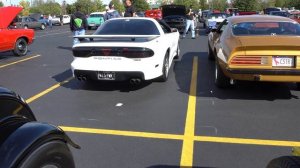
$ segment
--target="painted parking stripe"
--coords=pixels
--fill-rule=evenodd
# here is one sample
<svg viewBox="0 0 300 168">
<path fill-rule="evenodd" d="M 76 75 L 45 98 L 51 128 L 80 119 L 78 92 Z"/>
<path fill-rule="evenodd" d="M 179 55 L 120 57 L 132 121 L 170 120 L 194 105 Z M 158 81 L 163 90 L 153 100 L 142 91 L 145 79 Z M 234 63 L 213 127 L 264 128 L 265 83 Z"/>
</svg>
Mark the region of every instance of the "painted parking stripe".
<svg viewBox="0 0 300 168">
<path fill-rule="evenodd" d="M 42 55 L 34 55 L 36 56 L 32 56 L 16 61 L 11 63 L 3 64 L 5 65 L 0 65 L 0 69 L 3 68 L 16 64 L 30 60 L 41 56 Z"/>
<path fill-rule="evenodd" d="M 72 77 L 71 77 L 67 79 L 62 82 L 56 84 L 37 94 L 33 96 L 26 100 L 26 101 L 28 104 L 33 102 L 34 101 L 47 94 L 58 88 L 63 85 L 67 83 L 74 78 Z"/>
<path fill-rule="evenodd" d="M 83 133 L 90 134 L 108 135 L 119 136 L 131 137 L 144 138 L 158 139 L 175 140 L 183 141 L 185 139 L 184 135 L 163 133 L 145 132 L 132 131 L 118 130 L 103 129 L 93 128 L 76 127 L 66 126 L 58 126 L 62 129 L 67 132 Z M 232 144 L 251 145 L 268 146 L 289 147 L 300 146 L 300 142 L 298 141 L 289 141 L 277 140 L 255 139 L 236 138 L 224 137 L 200 136 L 195 136 L 191 139 L 196 142 L 200 142 L 219 143 Z"/>
<path fill-rule="evenodd" d="M 169 134 L 158 133 L 144 132 L 130 131 L 114 130 L 104 129 L 86 128 L 73 127 L 63 126 L 58 126 L 65 131 L 70 132 L 84 133 L 97 134 L 109 135 L 122 136 L 132 137 L 147 138 L 160 139 L 177 140 L 181 140 L 183 139 L 183 135 Z"/>
<path fill-rule="evenodd" d="M 188 103 L 187 115 L 186 119 L 184 136 L 182 149 L 181 156 L 180 167 L 192 167 L 193 163 L 194 140 L 195 129 L 195 125 L 196 105 L 196 96 L 197 84 L 198 64 L 198 58 L 194 56 L 193 63 L 192 74 L 190 88 Z"/>
</svg>

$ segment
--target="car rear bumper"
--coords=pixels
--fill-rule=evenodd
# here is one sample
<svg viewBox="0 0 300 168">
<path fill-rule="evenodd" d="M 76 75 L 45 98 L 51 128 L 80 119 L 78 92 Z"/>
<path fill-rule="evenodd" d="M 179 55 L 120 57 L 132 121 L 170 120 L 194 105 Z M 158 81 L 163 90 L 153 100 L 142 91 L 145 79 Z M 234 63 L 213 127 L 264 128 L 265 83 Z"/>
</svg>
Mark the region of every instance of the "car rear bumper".
<svg viewBox="0 0 300 168">
<path fill-rule="evenodd" d="M 142 72 L 128 72 L 122 71 L 124 72 L 113 72 L 115 75 L 115 80 L 112 81 L 129 81 L 129 80 L 134 78 L 138 78 L 142 80 L 145 80 L 144 73 Z M 83 79 L 83 78 L 87 80 L 94 80 L 94 81 L 98 80 L 98 73 L 97 71 L 79 70 L 74 70 L 74 75 L 76 78 Z M 110 72 L 112 72 L 111 70 Z"/>
<path fill-rule="evenodd" d="M 233 79 L 237 80 L 241 80 L 260 81 L 279 82 L 300 82 L 300 70 L 293 70 L 289 69 L 279 70 L 264 70 L 236 69 L 227 69 L 225 73 L 228 76 Z"/>
</svg>

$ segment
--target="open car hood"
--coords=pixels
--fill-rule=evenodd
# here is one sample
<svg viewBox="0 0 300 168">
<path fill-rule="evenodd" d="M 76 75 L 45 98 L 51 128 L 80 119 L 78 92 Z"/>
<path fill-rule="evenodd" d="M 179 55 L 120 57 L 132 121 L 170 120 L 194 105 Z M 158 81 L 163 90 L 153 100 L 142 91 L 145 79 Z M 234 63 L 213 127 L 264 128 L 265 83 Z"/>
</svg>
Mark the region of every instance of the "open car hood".
<svg viewBox="0 0 300 168">
<path fill-rule="evenodd" d="M 162 6 L 162 12 L 163 18 L 169 16 L 175 15 L 184 16 L 186 15 L 186 9 L 184 5 L 166 5 Z"/>
<path fill-rule="evenodd" d="M 0 7 L 0 29 L 7 28 L 11 23 L 14 19 L 23 9 L 22 7 L 13 7 L 9 6 L 11 7 Z"/>
</svg>

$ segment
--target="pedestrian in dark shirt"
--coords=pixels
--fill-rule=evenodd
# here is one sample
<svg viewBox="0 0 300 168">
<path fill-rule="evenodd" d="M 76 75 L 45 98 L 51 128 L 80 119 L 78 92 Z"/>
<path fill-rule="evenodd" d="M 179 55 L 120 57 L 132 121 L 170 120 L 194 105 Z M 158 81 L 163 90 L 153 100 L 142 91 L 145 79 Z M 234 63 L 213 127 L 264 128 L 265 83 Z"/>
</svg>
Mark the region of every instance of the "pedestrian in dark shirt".
<svg viewBox="0 0 300 168">
<path fill-rule="evenodd" d="M 126 0 L 125 3 L 125 10 L 124 17 L 135 17 L 136 13 L 133 5 L 132 4 L 131 0 Z"/>
<path fill-rule="evenodd" d="M 77 5 L 76 7 L 76 11 L 72 16 L 71 14 L 70 26 L 70 30 L 73 32 L 74 36 L 81 35 L 85 35 L 85 31 L 87 28 L 88 27 L 87 22 L 86 16 L 81 12 L 81 6 Z M 79 43 L 79 39 L 75 38 L 74 37 L 73 45 Z"/>
</svg>

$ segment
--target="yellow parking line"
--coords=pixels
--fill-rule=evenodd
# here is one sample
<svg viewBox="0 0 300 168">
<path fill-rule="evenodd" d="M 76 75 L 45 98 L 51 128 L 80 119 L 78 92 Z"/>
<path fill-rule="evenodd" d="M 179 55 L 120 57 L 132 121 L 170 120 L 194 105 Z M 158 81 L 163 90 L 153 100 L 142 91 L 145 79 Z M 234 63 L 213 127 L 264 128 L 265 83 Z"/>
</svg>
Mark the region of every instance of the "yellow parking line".
<svg viewBox="0 0 300 168">
<path fill-rule="evenodd" d="M 85 128 L 72 127 L 62 126 L 58 126 L 65 131 L 70 132 L 84 133 L 99 134 L 109 135 L 124 136 L 132 137 L 149 138 L 162 139 L 177 140 L 181 140 L 183 139 L 183 135 L 169 134 L 157 133 L 143 132 L 129 131 L 113 130 L 103 129 Z"/>
<path fill-rule="evenodd" d="M 289 147 L 300 146 L 300 142 L 294 141 L 288 141 L 272 140 L 254 139 L 236 138 L 222 137 L 218 137 L 200 136 L 196 136 L 195 139 L 195 141 L 204 142 L 223 143 L 235 144 L 252 145 L 272 146 Z"/>
<path fill-rule="evenodd" d="M 108 135 L 119 136 L 131 137 L 142 138 L 163 139 L 170 140 L 179 140 L 181 141 L 186 140 L 184 135 L 172 134 L 163 133 L 143 132 L 134 131 L 116 130 L 105 129 L 89 128 L 76 127 L 64 126 L 58 126 L 62 129 L 67 132 L 85 133 L 90 134 Z M 252 145 L 271 146 L 288 147 L 300 146 L 300 142 L 294 141 L 271 140 L 257 139 L 234 138 L 224 137 L 199 136 L 198 136 L 193 136 L 195 137 L 191 137 L 190 141 L 200 142 L 219 143 L 231 144 Z"/>
<path fill-rule="evenodd" d="M 23 62 L 36 58 L 42 56 L 40 55 L 36 55 L 34 56 L 30 56 L 32 57 L 25 58 L 21 60 L 6 64 L 2 65 L 0 65 L 0 69 L 8 66 Z"/>
<path fill-rule="evenodd" d="M 73 77 L 71 77 L 67 79 L 62 82 L 56 84 L 41 92 L 33 96 L 26 100 L 27 103 L 30 103 L 43 96 L 54 90 L 58 88 L 64 84 L 69 82 L 72 78 Z"/>
<path fill-rule="evenodd" d="M 186 119 L 184 136 L 182 149 L 180 166 L 183 167 L 192 167 L 193 163 L 193 157 L 194 143 L 195 125 L 196 105 L 196 97 L 197 83 L 198 63 L 198 58 L 194 56 L 193 63 L 193 67 L 191 80 L 189 97 L 188 104 L 187 115 Z"/>
</svg>

